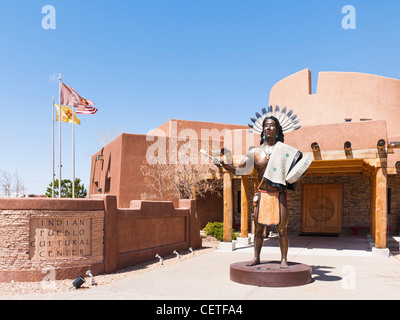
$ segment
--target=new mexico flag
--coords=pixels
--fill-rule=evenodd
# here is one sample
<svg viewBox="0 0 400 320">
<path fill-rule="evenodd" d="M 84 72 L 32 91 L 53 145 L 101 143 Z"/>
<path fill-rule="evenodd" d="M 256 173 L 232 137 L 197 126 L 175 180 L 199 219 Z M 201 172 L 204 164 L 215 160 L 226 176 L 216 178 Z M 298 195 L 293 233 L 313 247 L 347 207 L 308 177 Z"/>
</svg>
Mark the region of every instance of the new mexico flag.
<svg viewBox="0 0 400 320">
<path fill-rule="evenodd" d="M 70 107 L 66 106 L 62 106 L 61 109 L 61 121 L 69 123 L 72 123 L 73 113 L 73 112 Z M 77 116 L 75 112 L 74 117 L 74 123 L 80 125 L 81 123 L 80 119 Z M 55 104 L 56 110 L 57 110 L 56 121 L 59 121 L 59 105 Z"/>
</svg>

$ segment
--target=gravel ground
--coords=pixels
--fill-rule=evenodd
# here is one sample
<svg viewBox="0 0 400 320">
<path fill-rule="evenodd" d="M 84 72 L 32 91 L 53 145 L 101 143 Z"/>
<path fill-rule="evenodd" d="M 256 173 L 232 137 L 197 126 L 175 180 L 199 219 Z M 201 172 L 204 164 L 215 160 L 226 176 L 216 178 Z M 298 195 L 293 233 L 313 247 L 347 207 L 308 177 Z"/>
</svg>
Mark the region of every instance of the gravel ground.
<svg viewBox="0 0 400 320">
<path fill-rule="evenodd" d="M 158 259 L 132 266 L 110 274 L 103 274 L 95 276 L 96 286 L 102 286 L 125 278 L 134 276 L 155 270 L 185 260 L 204 254 L 208 253 L 218 248 L 219 242 L 216 238 L 210 237 L 204 237 L 202 240 L 202 247 L 195 250 L 193 256 L 190 251 L 180 252 L 180 259 L 174 254 L 164 257 L 163 265 L 160 264 Z M 0 300 L 2 296 L 36 294 L 56 292 L 64 292 L 77 290 L 72 285 L 73 280 L 70 279 L 66 280 L 62 280 L 38 282 L 22 282 L 0 283 Z M 89 277 L 85 276 L 86 282 L 81 287 L 81 289 L 90 289 L 94 287 L 89 284 Z"/>
</svg>

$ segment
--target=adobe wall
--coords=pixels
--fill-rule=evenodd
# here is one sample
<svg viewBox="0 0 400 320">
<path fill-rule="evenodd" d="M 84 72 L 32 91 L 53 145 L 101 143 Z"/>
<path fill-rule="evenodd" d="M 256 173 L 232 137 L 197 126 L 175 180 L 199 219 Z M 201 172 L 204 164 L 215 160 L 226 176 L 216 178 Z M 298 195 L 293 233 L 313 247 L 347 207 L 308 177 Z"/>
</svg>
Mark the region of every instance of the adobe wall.
<svg viewBox="0 0 400 320">
<path fill-rule="evenodd" d="M 218 132 L 221 134 L 215 139 L 220 140 L 224 140 L 224 132 L 227 130 L 239 130 L 248 129 L 247 125 L 226 124 L 209 122 L 186 120 L 175 119 L 171 119 L 166 122 L 157 128 L 161 130 L 168 136 L 178 136 L 180 132 L 186 129 L 192 130 L 196 133 L 198 137 L 202 137 L 202 131 L 210 132 Z"/>
<path fill-rule="evenodd" d="M 129 208 L 132 199 L 141 199 L 142 193 L 146 193 L 156 195 L 156 200 L 160 200 L 158 195 L 149 186 L 139 168 L 145 163 L 147 150 L 152 147 L 156 148 L 160 137 L 150 138 L 144 135 L 130 134 L 123 134 L 102 149 L 92 157 L 91 174 L 89 192 L 90 196 L 94 196 L 101 193 L 97 189 L 102 187 L 102 193 L 117 195 L 117 208 Z M 205 201 L 199 200 L 198 207 L 198 216 L 203 226 L 208 222 L 222 220 L 223 208 L 222 197 L 212 196 L 209 201 Z M 169 160 L 170 153 L 174 157 L 188 141 L 180 141 L 172 140 L 165 138 L 167 160 Z M 199 152 L 200 148 L 205 145 L 209 146 L 210 151 L 214 140 L 206 140 L 196 139 L 195 152 L 199 160 L 204 161 L 203 157 Z M 173 195 L 164 192 L 164 200 L 172 201 L 176 207 L 180 206 L 179 201 L 175 194 Z M 96 160 L 98 155 L 104 155 L 104 160 Z M 215 169 L 213 165 L 209 163 L 208 167 Z M 175 144 L 177 145 L 170 149 L 169 147 Z M 106 188 L 106 181 L 108 181 L 108 185 Z M 217 142 L 220 148 L 220 141 Z M 194 150 L 189 152 L 193 154 Z"/>
<path fill-rule="evenodd" d="M 208 222 L 223 222 L 223 197 L 219 195 L 215 194 L 207 194 L 206 198 L 197 199 L 196 202 L 198 218 L 200 225 L 201 230 L 206 226 Z"/>
<path fill-rule="evenodd" d="M 155 259 L 155 254 L 166 255 L 172 254 L 173 250 L 182 251 L 191 247 L 195 249 L 201 247 L 200 224 L 196 216 L 196 202 L 189 200 L 181 200 L 178 208 L 174 207 L 172 202 L 151 202 L 133 201 L 130 209 L 118 209 L 116 195 L 98 195 L 89 199 L 58 199 L 0 198 L 0 282 L 21 281 L 41 281 L 46 276 L 54 279 L 75 279 L 80 275 L 85 276 L 87 270 L 91 270 L 93 275 L 112 272 L 124 267 Z"/>
<path fill-rule="evenodd" d="M 159 158 L 167 164 L 170 159 L 175 159 L 175 164 L 178 156 L 178 152 L 187 141 L 179 141 L 165 137 L 140 135 L 136 134 L 121 134 L 119 137 L 92 156 L 91 173 L 89 192 L 90 195 L 102 194 L 114 194 L 118 195 L 118 208 L 129 208 L 131 199 L 140 199 L 143 192 L 151 193 L 152 191 L 149 186 L 140 170 L 141 166 L 147 163 L 147 151 L 151 157 L 159 151 L 163 152 L 165 156 Z M 195 154 L 200 161 L 202 156 L 199 151 L 202 146 L 212 144 L 211 140 L 202 142 L 202 139 L 195 139 L 195 149 L 188 151 L 191 155 Z M 176 196 L 164 193 L 164 200 L 172 200 L 177 207 L 179 202 Z M 104 155 L 104 160 L 96 160 L 98 155 Z M 98 192 L 98 188 L 102 188 L 102 192 Z"/>
<path fill-rule="evenodd" d="M 400 80 L 375 75 L 351 72 L 319 72 L 317 89 L 315 94 L 311 94 L 311 73 L 309 69 L 304 69 L 285 78 L 276 83 L 270 91 L 269 104 L 274 106 L 279 105 L 282 109 L 285 105 L 297 114 L 303 126 L 322 124 L 342 123 L 347 119 L 352 119 L 353 122 L 361 119 L 386 120 L 387 124 L 389 137 L 400 135 L 400 115 L 398 111 L 400 107 Z"/>
<path fill-rule="evenodd" d="M 121 168 L 120 164 L 122 155 L 122 134 L 100 150 L 91 158 L 91 169 L 89 191 L 88 189 L 90 195 L 95 194 L 115 194 L 119 195 L 120 191 Z M 97 160 L 97 156 L 103 156 L 105 160 Z"/>
<path fill-rule="evenodd" d="M 169 201 L 159 202 L 132 200 L 129 210 L 125 208 L 117 210 L 118 218 L 118 224 L 114 226 L 106 226 L 109 228 L 115 227 L 118 232 L 118 248 L 117 269 L 119 269 L 136 263 L 148 261 L 154 259 L 156 254 L 163 256 L 170 254 L 175 250 L 178 252 L 186 250 L 190 247 L 197 248 L 201 246 L 200 227 L 195 218 L 190 214 L 195 214 L 195 201 L 187 203 L 182 202 L 180 208 L 174 208 L 173 203 Z"/>
<path fill-rule="evenodd" d="M 179 207 L 175 207 L 171 201 L 147 201 L 135 200 L 131 201 L 130 208 L 116 208 L 117 198 L 115 195 L 92 195 L 94 199 L 103 199 L 106 211 L 104 235 L 105 233 L 105 241 L 104 268 L 105 272 L 111 272 L 130 265 L 148 261 L 154 259 L 157 253 L 161 256 L 170 254 L 175 250 L 187 250 L 190 246 L 194 249 L 201 247 L 202 243 L 200 236 L 200 224 L 196 215 L 196 202 L 193 200 L 179 200 Z"/>
<path fill-rule="evenodd" d="M 285 135 L 285 143 L 294 147 L 303 152 L 312 152 L 311 145 L 314 141 L 319 144 L 321 151 L 344 150 L 344 144 L 346 141 L 350 141 L 353 150 L 358 150 L 377 149 L 377 142 L 381 139 L 387 140 L 388 138 L 386 121 L 380 120 L 375 121 L 342 123 L 320 125 L 315 125 L 303 126 L 298 130 L 290 132 Z"/>
</svg>

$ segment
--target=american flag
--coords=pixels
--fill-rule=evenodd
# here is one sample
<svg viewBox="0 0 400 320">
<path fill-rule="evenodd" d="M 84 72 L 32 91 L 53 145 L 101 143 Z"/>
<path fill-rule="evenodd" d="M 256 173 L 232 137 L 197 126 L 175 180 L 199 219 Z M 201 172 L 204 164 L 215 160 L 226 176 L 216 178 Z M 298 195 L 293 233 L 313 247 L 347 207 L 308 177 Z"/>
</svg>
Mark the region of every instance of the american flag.
<svg viewBox="0 0 400 320">
<path fill-rule="evenodd" d="M 89 106 L 84 109 L 76 108 L 75 111 L 76 114 L 95 114 L 98 110 L 98 109 L 91 106 Z"/>
</svg>

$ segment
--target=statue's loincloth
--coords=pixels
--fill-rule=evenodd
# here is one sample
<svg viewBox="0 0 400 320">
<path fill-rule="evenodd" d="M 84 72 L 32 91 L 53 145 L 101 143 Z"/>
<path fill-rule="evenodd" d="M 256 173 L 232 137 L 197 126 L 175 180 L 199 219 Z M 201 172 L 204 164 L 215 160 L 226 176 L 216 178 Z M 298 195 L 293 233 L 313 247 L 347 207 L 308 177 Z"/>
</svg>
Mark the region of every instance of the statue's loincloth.
<svg viewBox="0 0 400 320">
<path fill-rule="evenodd" d="M 286 192 L 274 191 L 264 191 L 258 190 L 258 201 L 255 213 L 255 217 L 256 221 L 260 224 L 269 226 L 274 225 L 279 225 L 281 220 L 280 204 L 282 200 L 281 200 L 286 194 Z"/>
</svg>

